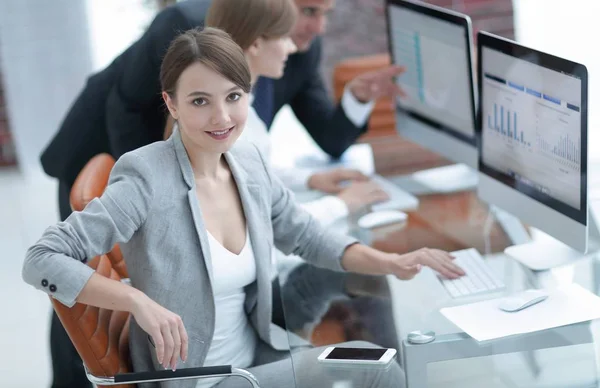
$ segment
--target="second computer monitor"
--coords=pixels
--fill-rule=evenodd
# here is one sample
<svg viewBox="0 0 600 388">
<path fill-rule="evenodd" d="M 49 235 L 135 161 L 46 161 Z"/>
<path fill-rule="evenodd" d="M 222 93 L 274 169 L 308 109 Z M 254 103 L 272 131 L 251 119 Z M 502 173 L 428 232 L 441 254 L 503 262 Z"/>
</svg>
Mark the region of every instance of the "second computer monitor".
<svg viewBox="0 0 600 388">
<path fill-rule="evenodd" d="M 479 182 L 479 195 L 482 199 L 503 209 L 577 250 L 586 252 L 588 231 L 587 174 L 587 70 L 583 65 L 528 48 L 511 41 L 486 33 L 478 33 L 478 75 L 479 97 L 478 131 L 481 138 L 479 167 L 481 174 Z"/>
<path fill-rule="evenodd" d="M 404 0 L 388 0 L 386 6 L 389 45 L 392 62 L 406 67 L 407 71 L 396 79 L 398 83 L 408 96 L 397 100 L 396 126 L 400 135 L 455 162 L 463 163 L 474 169 L 477 169 L 477 155 L 475 131 L 475 83 L 473 73 L 471 56 L 472 46 L 472 30 L 468 16 L 423 3 Z"/>
</svg>

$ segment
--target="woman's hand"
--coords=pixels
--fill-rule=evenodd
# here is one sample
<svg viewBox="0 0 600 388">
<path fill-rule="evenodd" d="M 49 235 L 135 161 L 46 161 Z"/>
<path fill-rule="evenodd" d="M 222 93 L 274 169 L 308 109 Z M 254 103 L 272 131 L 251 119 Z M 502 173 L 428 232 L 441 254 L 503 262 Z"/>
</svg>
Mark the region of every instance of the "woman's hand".
<svg viewBox="0 0 600 388">
<path fill-rule="evenodd" d="M 368 177 L 357 170 L 354 170 L 342 168 L 327 171 L 314 174 L 308 179 L 308 187 L 311 189 L 321 191 L 330 194 L 339 194 L 345 187 L 342 182 L 351 181 L 367 181 Z"/>
<path fill-rule="evenodd" d="M 455 279 L 466 274 L 465 272 L 453 262 L 454 257 L 442 250 L 426 248 L 423 248 L 403 255 L 395 254 L 390 254 L 389 263 L 389 272 L 393 274 L 400 279 L 405 280 L 410 280 L 421 270 L 422 266 L 427 266 L 449 279 Z"/>
<path fill-rule="evenodd" d="M 348 187 L 342 190 L 337 196 L 340 199 L 345 202 L 350 213 L 353 213 L 366 206 L 385 201 L 389 199 L 389 197 L 386 192 L 382 189 L 374 182 L 354 182 Z"/>
<path fill-rule="evenodd" d="M 348 245 L 341 259 L 342 266 L 346 271 L 371 275 L 386 275 L 391 274 L 403 280 L 410 280 L 419 272 L 423 266 L 429 267 L 450 279 L 455 279 L 466 274 L 465 272 L 453 262 L 454 257 L 447 252 L 437 249 L 423 248 L 416 251 L 404 254 L 387 253 L 359 243 Z"/>
<path fill-rule="evenodd" d="M 175 371 L 178 357 L 185 362 L 188 354 L 188 337 L 181 318 L 177 315 L 161 306 L 155 302 L 142 292 L 136 295 L 131 312 L 139 326 L 150 336 L 156 349 L 158 362 L 166 368 L 170 368 Z"/>
</svg>

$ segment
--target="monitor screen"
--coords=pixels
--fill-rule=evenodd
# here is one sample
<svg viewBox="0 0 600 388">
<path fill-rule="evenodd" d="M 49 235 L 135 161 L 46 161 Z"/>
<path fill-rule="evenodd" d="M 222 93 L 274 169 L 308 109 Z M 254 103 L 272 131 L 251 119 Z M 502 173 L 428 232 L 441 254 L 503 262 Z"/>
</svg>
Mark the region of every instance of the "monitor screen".
<svg viewBox="0 0 600 388">
<path fill-rule="evenodd" d="M 587 133 L 582 114 L 584 109 L 581 77 L 564 69 L 552 68 L 552 56 L 546 59 L 547 63 L 541 63 L 541 57 L 534 52 L 508 53 L 484 45 L 481 49 L 480 78 L 480 104 L 481 143 L 480 168 L 484 173 L 513 187 L 522 193 L 547 205 L 567 216 L 582 223 L 586 222 L 585 172 L 582 166 L 586 157 Z"/>
<path fill-rule="evenodd" d="M 388 23 L 390 46 L 393 62 L 405 66 L 407 71 L 397 78 L 397 82 L 407 94 L 407 98 L 398 99 L 398 107 L 408 113 L 414 118 L 470 143 L 475 145 L 474 86 L 471 64 L 470 30 L 468 26 L 468 19 L 440 10 L 418 6 L 408 2 L 400 2 L 388 4 Z"/>
</svg>

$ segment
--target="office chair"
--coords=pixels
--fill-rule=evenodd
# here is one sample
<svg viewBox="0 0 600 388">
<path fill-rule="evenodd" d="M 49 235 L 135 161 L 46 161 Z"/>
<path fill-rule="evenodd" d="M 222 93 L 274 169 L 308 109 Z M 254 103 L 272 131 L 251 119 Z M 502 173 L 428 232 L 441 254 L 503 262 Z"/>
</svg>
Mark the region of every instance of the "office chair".
<svg viewBox="0 0 600 388">
<path fill-rule="evenodd" d="M 52 304 L 60 320 L 84 363 L 88 379 L 98 386 L 117 386 L 121 388 L 134 388 L 137 383 L 233 376 L 243 377 L 255 388 L 260 388 L 257 379 L 248 371 L 227 365 L 210 367 L 184 368 L 176 371 L 164 370 L 132 373 L 129 349 L 129 332 L 130 314 L 126 312 L 108 310 L 77 303 L 70 309 L 51 297 Z M 73 211 L 80 211 L 93 199 L 102 194 L 108 182 L 110 172 L 115 162 L 109 154 L 100 154 L 90 160 L 78 176 L 70 194 L 70 204 Z M 87 264 L 99 274 L 115 280 L 124 281 L 128 277 L 125 262 L 117 244 L 109 253 L 92 258 Z"/>
</svg>

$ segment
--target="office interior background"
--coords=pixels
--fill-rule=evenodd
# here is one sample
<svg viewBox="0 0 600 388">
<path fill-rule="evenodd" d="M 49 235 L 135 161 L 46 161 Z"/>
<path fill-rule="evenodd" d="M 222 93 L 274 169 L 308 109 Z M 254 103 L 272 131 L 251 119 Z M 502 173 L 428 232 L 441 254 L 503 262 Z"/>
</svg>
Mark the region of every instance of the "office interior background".
<svg viewBox="0 0 600 388">
<path fill-rule="evenodd" d="M 44 175 L 39 163 L 40 153 L 56 131 L 64 115 L 90 74 L 104 67 L 139 36 L 161 7 L 169 1 L 138 0 L 0 0 L 0 243 L 2 263 L 0 282 L 4 307 L 0 321 L 0 387 L 42 387 L 48 385 L 51 375 L 48 339 L 51 307 L 47 297 L 21 281 L 21 268 L 26 249 L 39 238 L 46 226 L 58 220 L 55 182 Z M 465 13 L 472 17 L 475 31 L 486 30 L 553 54 L 586 64 L 590 74 L 590 97 L 589 114 L 590 158 L 595 159 L 600 153 L 600 138 L 596 129 L 600 122 L 600 100 L 597 93 L 600 88 L 600 57 L 597 47 L 597 37 L 600 32 L 600 3 L 592 0 L 431 0 L 429 2 Z M 338 0 L 324 39 L 324 59 L 322 71 L 330 92 L 334 93 L 333 75 L 336 64 L 345 59 L 387 52 L 383 0 Z M 574 358 L 572 372 L 577 373 L 579 360 Z M 285 119 L 293 119 L 287 110 Z"/>
</svg>

